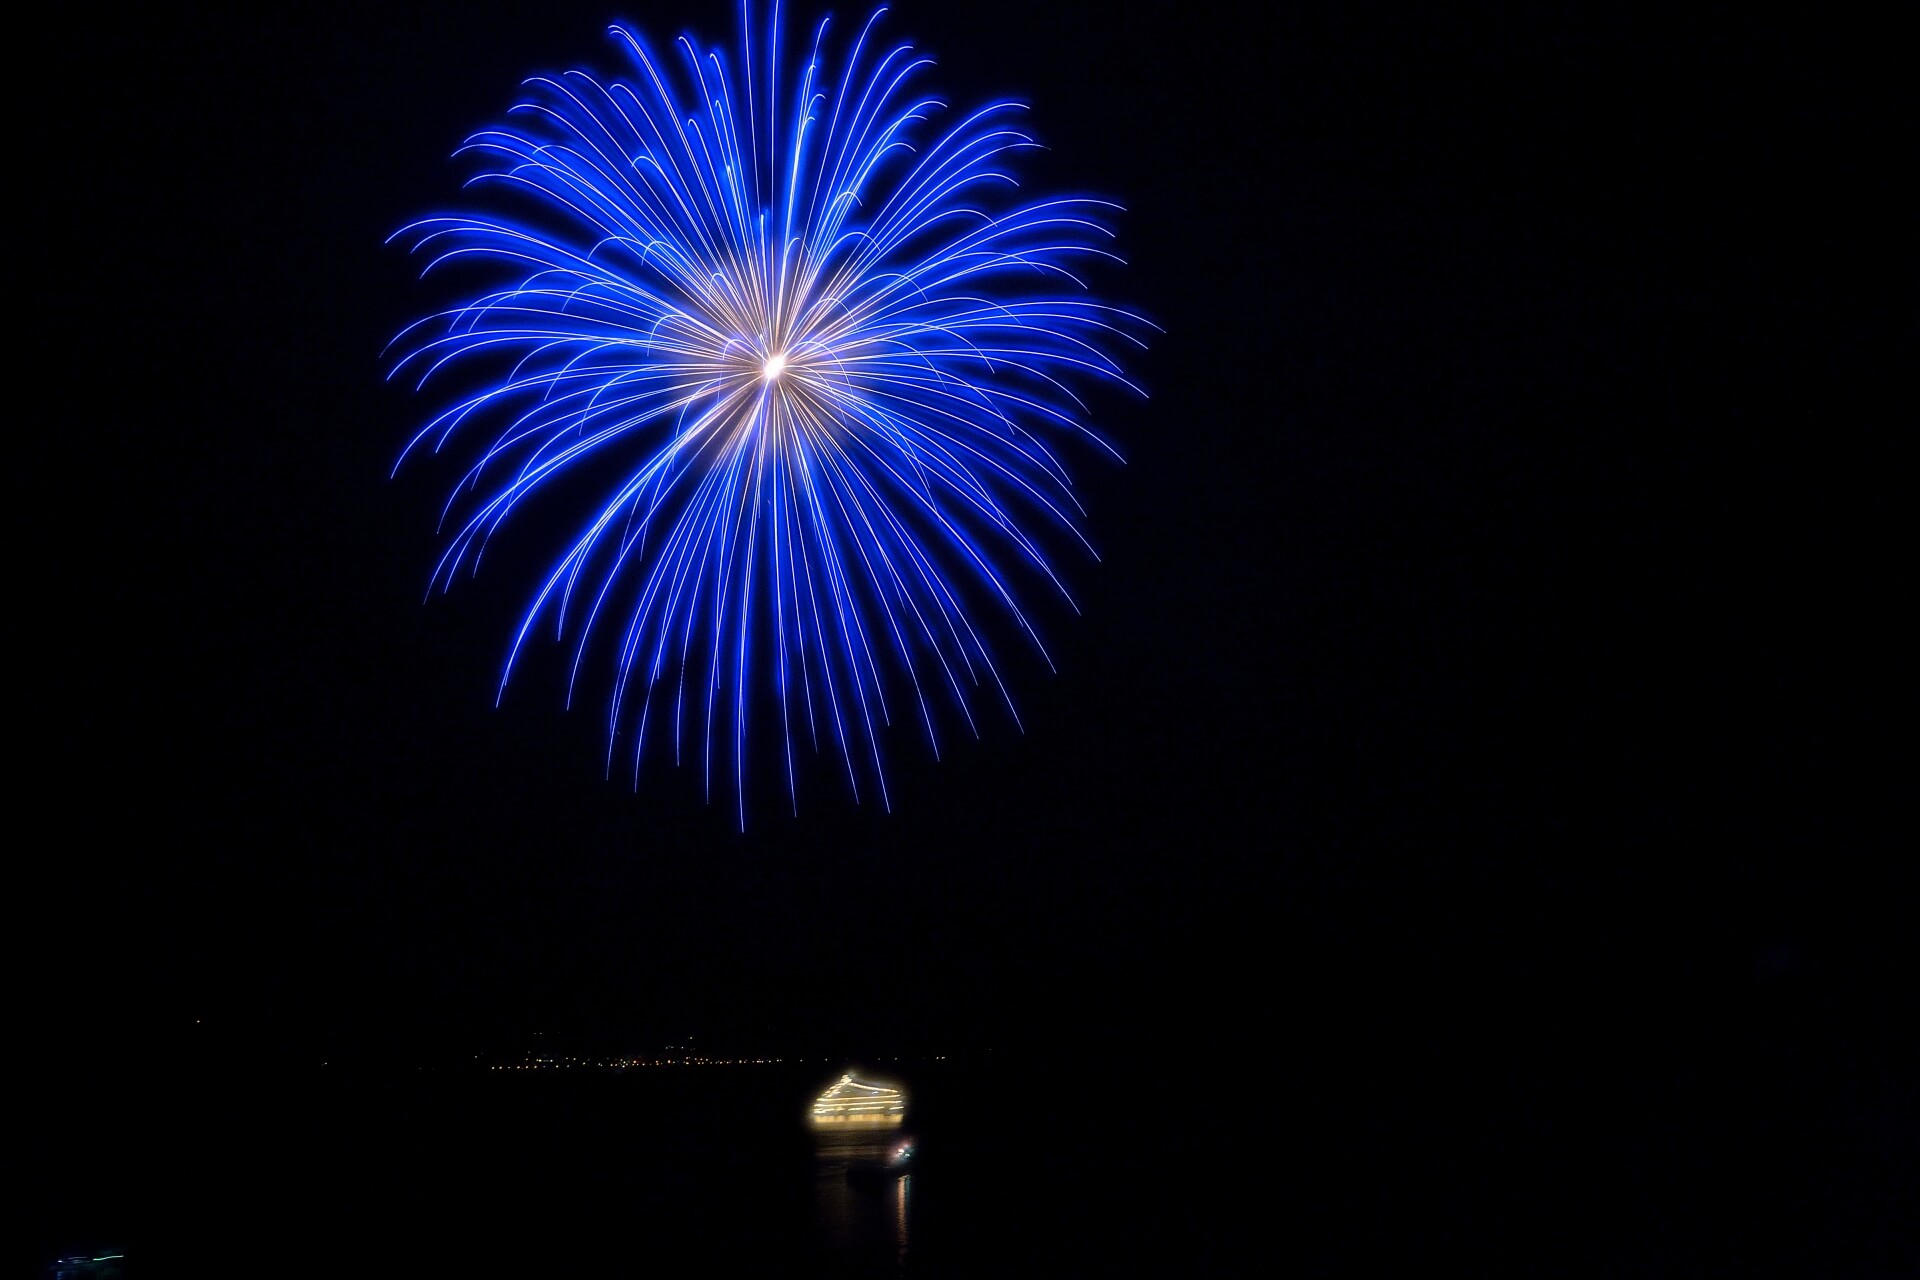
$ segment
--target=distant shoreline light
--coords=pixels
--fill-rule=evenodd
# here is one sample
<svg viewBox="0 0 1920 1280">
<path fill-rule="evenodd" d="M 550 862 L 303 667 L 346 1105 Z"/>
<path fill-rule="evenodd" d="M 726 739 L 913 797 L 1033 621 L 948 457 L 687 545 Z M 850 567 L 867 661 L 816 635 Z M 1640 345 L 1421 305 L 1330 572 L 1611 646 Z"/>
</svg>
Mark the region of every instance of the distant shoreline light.
<svg viewBox="0 0 1920 1280">
<path fill-rule="evenodd" d="M 825 1057 L 817 1059 L 774 1057 L 717 1058 L 698 1056 L 646 1058 L 543 1057 L 529 1057 L 521 1062 L 489 1064 L 485 1069 L 493 1071 L 568 1070 L 606 1070 L 617 1071 L 656 1067 L 723 1066 L 804 1064 L 810 1061 L 829 1062 L 836 1059 Z M 941 1062 L 948 1060 L 948 1054 L 888 1056 L 877 1060 L 898 1062 L 903 1061 Z M 852 1082 L 850 1076 L 843 1076 L 842 1083 L 852 1083 L 859 1089 L 877 1089 L 898 1095 L 898 1090 Z"/>
</svg>

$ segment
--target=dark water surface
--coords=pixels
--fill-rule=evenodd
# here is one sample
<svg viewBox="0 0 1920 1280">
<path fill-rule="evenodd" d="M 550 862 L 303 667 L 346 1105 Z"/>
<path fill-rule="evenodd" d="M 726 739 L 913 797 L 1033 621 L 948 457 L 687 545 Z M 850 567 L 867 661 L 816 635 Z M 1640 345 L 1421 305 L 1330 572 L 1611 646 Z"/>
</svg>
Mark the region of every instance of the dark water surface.
<svg viewBox="0 0 1920 1280">
<path fill-rule="evenodd" d="M 1603 1053 L 1561 1062 L 1471 1054 L 1451 1073 L 1437 1057 L 1340 1052 L 1315 1069 L 1297 1045 L 1293 1053 L 1099 1055 L 866 1064 L 906 1085 L 915 1155 L 908 1178 L 848 1181 L 848 1168 L 880 1157 L 896 1133 L 813 1135 L 806 1106 L 846 1063 L 565 1072 L 259 1070 L 208 1061 L 191 1070 L 61 1070 L 30 1092 L 25 1141 L 9 1148 L 21 1170 L 0 1275 L 36 1275 L 58 1251 L 119 1247 L 131 1256 L 126 1278 L 262 1276 L 655 1276 L 667 1265 L 723 1276 L 1331 1276 L 1399 1273 L 1558 1276 L 1580 1271 L 1643 1276 L 1911 1275 L 1898 1090 L 1864 1075 L 1804 1070 L 1787 1085 L 1753 1068 L 1703 1070 L 1677 1054 L 1666 1071 Z"/>
<path fill-rule="evenodd" d="M 890 1072 L 908 1086 L 916 1165 L 908 1177 L 849 1182 L 848 1168 L 881 1157 L 898 1133 L 814 1135 L 805 1124 L 806 1104 L 837 1073 L 839 1063 L 587 1072 L 436 1072 L 259 1074 L 211 1069 L 184 1080 L 150 1074 L 69 1082 L 67 1116 L 34 1157 L 41 1178 L 29 1267 L 70 1248 L 119 1247 L 130 1253 L 128 1278 L 307 1274 L 641 1276 L 668 1262 L 698 1264 L 723 1274 L 851 1276 L 1064 1273 L 1135 1269 L 1160 1252 L 1203 1258 L 1208 1228 L 1191 1220 L 1186 1171 L 1161 1163 L 1162 1141 L 1128 1133 L 1107 1099 L 1085 1110 L 1090 1087 L 1050 1072 L 931 1063 Z"/>
</svg>

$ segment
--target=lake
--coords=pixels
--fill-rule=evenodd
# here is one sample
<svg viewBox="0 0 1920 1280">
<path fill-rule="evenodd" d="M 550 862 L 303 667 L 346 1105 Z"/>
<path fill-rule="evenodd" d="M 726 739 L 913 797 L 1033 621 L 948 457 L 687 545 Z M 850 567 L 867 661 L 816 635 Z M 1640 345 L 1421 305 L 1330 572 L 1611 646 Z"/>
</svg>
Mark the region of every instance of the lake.
<svg viewBox="0 0 1920 1280">
<path fill-rule="evenodd" d="M 408 1071 L 263 1075 L 209 1070 L 187 1077 L 94 1075 L 67 1090 L 66 1115 L 37 1155 L 43 1200 L 33 1266 L 66 1249 L 118 1247 L 128 1252 L 127 1277 L 325 1274 L 651 1276 L 670 1263 L 728 1274 L 847 1276 L 1016 1274 L 1130 1270 L 1157 1249 L 1193 1259 L 1208 1230 L 1188 1220 L 1198 1202 L 1160 1123 L 1102 1092 L 1097 1073 L 979 1063 L 872 1064 L 907 1087 L 915 1166 L 906 1177 L 849 1182 L 848 1168 L 884 1155 L 896 1132 L 815 1135 L 806 1124 L 807 1104 L 846 1064 L 825 1062 L 588 1071 Z"/>
</svg>

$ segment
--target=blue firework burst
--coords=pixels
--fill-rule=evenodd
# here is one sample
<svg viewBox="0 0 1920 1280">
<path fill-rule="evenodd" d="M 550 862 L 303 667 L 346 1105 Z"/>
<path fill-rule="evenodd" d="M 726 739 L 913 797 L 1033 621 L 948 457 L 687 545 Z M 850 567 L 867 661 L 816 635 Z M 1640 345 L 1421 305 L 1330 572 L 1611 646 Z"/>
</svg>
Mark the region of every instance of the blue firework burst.
<svg viewBox="0 0 1920 1280">
<path fill-rule="evenodd" d="M 938 722 L 954 715 L 973 733 L 982 696 L 1016 712 L 987 640 L 987 614 L 1000 614 L 1044 657 L 1020 584 L 1044 583 L 1071 604 L 1046 548 L 1067 539 L 1091 552 L 1057 445 L 1076 436 L 1100 444 L 1077 388 L 1104 381 L 1132 387 L 1111 352 L 1141 341 L 1147 322 L 1089 296 L 1080 269 L 1110 252 L 1110 202 L 1023 196 L 1012 165 L 1034 143 L 1011 100 L 957 113 L 915 88 L 932 60 L 878 39 L 876 11 L 830 68 L 823 19 L 793 66 L 783 66 L 779 9 L 759 29 L 744 8 L 739 59 L 681 38 L 664 59 L 636 31 L 610 29 L 628 64 L 625 77 L 603 80 L 580 70 L 530 80 L 507 125 L 477 133 L 460 150 L 481 163 L 468 188 L 500 211 L 431 216 L 398 232 L 435 267 L 464 260 L 485 267 L 481 290 L 402 332 L 395 371 L 459 388 L 403 452 L 460 441 L 472 455 L 443 516 L 451 538 L 432 580 L 438 590 L 477 567 L 487 540 L 513 515 L 583 476 L 602 489 L 534 592 L 511 638 L 499 694 L 537 628 L 571 644 L 570 703 L 590 650 L 611 657 L 607 768 L 630 754 L 635 783 L 650 740 L 670 740 L 676 762 L 696 753 L 710 798 L 718 768 L 745 819 L 751 720 L 777 717 L 789 799 L 797 807 L 795 744 L 839 757 L 856 800 L 867 779 L 887 803 L 880 730 L 907 711 L 939 752 Z"/>
</svg>

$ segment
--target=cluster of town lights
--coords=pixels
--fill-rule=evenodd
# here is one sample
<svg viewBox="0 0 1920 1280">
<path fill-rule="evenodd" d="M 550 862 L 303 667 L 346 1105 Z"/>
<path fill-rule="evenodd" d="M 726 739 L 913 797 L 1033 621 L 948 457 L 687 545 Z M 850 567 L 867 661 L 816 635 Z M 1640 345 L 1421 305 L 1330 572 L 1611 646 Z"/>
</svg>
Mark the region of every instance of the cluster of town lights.
<svg viewBox="0 0 1920 1280">
<path fill-rule="evenodd" d="M 813 1059 L 799 1058 L 794 1059 L 757 1057 L 719 1058 L 692 1055 L 660 1058 L 532 1057 L 518 1063 L 490 1065 L 488 1069 L 494 1071 L 563 1070 L 575 1069 L 596 1070 L 621 1070 L 641 1068 L 722 1065 L 767 1065 L 815 1061 L 823 1063 L 844 1060 L 828 1058 Z M 931 1061 L 944 1061 L 947 1055 L 933 1055 Z M 889 1057 L 877 1061 L 900 1061 L 900 1057 Z"/>
</svg>

